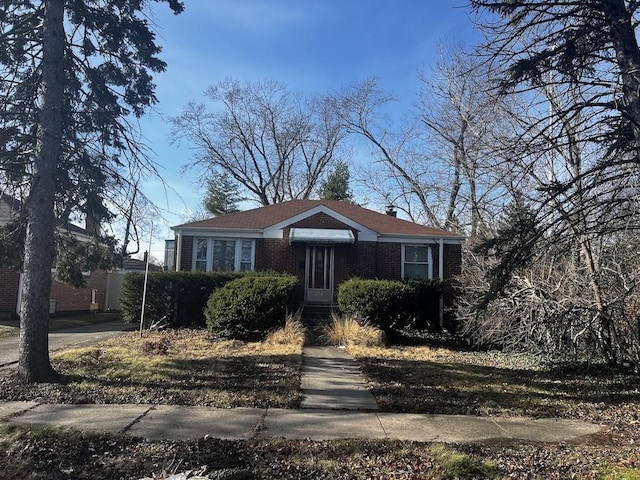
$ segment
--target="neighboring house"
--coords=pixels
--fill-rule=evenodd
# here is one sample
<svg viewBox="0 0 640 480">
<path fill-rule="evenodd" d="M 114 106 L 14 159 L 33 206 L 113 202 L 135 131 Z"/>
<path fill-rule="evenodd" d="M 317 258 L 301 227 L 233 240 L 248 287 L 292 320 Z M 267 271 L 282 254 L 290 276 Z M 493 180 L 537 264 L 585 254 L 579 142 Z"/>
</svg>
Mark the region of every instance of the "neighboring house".
<svg viewBox="0 0 640 480">
<path fill-rule="evenodd" d="M 52 284 L 50 299 L 50 314 L 56 314 L 79 312 L 97 311 L 104 309 L 107 284 L 107 271 L 88 271 L 83 273 L 86 284 L 84 288 L 76 288 L 54 280 Z M 22 287 L 22 273 L 15 269 L 0 266 L 0 316 L 14 316 L 18 314 Z M 0 192 L 0 226 L 5 225 L 13 219 L 20 210 L 21 206 L 19 201 L 7 195 Z M 65 229 L 79 240 L 89 242 L 92 236 L 88 230 L 72 224 L 67 224 Z M 53 275 L 56 270 L 51 270 Z"/>
<path fill-rule="evenodd" d="M 392 207 L 384 214 L 345 202 L 321 200 L 294 200 L 251 210 L 175 226 L 175 269 L 187 271 L 230 270 L 234 271 L 271 270 L 294 274 L 300 279 L 299 296 L 301 304 L 334 305 L 336 288 L 344 280 L 355 277 L 374 279 L 402 279 L 417 278 L 442 279 L 450 285 L 454 276 L 460 273 L 462 236 L 397 218 Z M 451 288 L 444 297 L 448 304 L 451 299 Z"/>
</svg>

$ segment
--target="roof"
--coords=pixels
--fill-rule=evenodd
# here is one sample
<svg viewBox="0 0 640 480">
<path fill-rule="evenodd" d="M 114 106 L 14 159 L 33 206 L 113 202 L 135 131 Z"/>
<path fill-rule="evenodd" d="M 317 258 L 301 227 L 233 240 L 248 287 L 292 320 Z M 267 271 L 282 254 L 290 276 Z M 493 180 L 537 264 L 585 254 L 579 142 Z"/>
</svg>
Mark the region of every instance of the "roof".
<svg viewBox="0 0 640 480">
<path fill-rule="evenodd" d="M 463 239 L 463 236 L 444 230 L 419 224 L 364 208 L 347 202 L 330 200 L 293 200 L 266 206 L 250 210 L 183 224 L 172 227 L 173 230 L 190 229 L 261 230 L 280 224 L 291 218 L 300 216 L 309 211 L 324 207 L 364 227 L 381 235 L 415 236 L 426 237 L 438 237 L 456 239 Z"/>
<path fill-rule="evenodd" d="M 24 205 L 20 200 L 0 190 L 0 223 L 12 220 L 17 215 L 22 211 Z M 88 237 L 94 236 L 91 232 L 84 228 L 69 222 L 66 222 L 63 227 L 69 233 L 77 235 L 82 235 Z"/>
</svg>

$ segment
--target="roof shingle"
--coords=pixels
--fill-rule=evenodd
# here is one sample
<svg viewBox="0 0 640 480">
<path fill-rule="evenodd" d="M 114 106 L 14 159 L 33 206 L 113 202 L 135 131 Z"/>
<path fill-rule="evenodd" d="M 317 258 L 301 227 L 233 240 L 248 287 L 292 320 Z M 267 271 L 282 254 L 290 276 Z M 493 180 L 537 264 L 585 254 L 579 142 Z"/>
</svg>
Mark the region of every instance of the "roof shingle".
<svg viewBox="0 0 640 480">
<path fill-rule="evenodd" d="M 419 224 L 370 210 L 347 202 L 327 200 L 294 200 L 236 213 L 178 225 L 172 229 L 197 228 L 252 230 L 262 230 L 287 220 L 322 205 L 339 214 L 371 230 L 384 235 L 410 235 L 452 238 L 463 238 L 462 236 L 448 231 Z"/>
</svg>

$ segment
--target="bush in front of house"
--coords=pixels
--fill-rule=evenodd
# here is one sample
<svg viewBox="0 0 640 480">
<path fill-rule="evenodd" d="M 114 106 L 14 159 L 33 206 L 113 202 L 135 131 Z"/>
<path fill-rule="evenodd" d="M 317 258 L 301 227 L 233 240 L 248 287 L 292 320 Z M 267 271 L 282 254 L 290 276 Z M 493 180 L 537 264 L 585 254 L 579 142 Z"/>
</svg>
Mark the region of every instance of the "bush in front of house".
<svg viewBox="0 0 640 480">
<path fill-rule="evenodd" d="M 407 306 L 411 291 L 405 282 L 390 280 L 381 280 L 353 278 L 342 283 L 338 288 L 337 299 L 340 310 L 344 315 L 360 318 L 367 321 L 388 333 L 394 329 L 400 328 L 408 322 L 410 318 Z"/>
<path fill-rule="evenodd" d="M 407 306 L 411 320 L 411 327 L 417 330 L 430 330 L 434 331 L 440 329 L 440 297 L 444 290 L 444 282 L 440 280 L 407 280 L 406 282 L 411 292 L 408 296 L 407 302 Z"/>
<path fill-rule="evenodd" d="M 442 287 L 442 281 L 412 280 L 407 281 L 393 280 L 361 279 L 355 278 L 343 282 L 338 288 L 337 299 L 340 310 L 344 315 L 356 317 L 365 320 L 381 329 L 387 334 L 393 331 L 402 329 L 410 325 L 417 328 L 430 328 L 438 325 L 439 311 L 439 297 Z"/>
<path fill-rule="evenodd" d="M 214 290 L 223 286 L 231 280 L 238 278 L 240 274 L 231 272 L 149 272 L 147 282 L 147 289 L 145 303 L 145 323 L 148 325 L 163 319 L 173 326 L 189 326 L 204 327 L 206 323 L 203 311 L 211 294 Z M 130 272 L 124 275 L 120 296 L 120 304 L 124 320 L 131 323 L 140 321 L 144 282 L 144 273 L 138 272 Z"/>
<path fill-rule="evenodd" d="M 212 293 L 205 309 L 205 316 L 209 330 L 213 336 L 246 340 L 254 340 L 263 339 L 269 331 L 283 326 L 288 313 L 295 311 L 297 306 L 296 292 L 298 280 L 295 276 L 270 273 L 253 273 L 232 281 Z"/>
</svg>

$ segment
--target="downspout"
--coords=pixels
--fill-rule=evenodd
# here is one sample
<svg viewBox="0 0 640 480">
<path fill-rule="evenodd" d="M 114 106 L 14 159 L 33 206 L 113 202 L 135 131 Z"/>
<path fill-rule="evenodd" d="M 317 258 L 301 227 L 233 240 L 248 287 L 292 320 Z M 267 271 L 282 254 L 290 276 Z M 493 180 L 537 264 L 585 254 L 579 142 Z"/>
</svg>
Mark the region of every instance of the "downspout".
<svg viewBox="0 0 640 480">
<path fill-rule="evenodd" d="M 176 258 L 175 261 L 175 271 L 180 271 L 181 269 L 181 264 L 182 242 L 182 233 L 183 232 L 179 231 L 176 233 L 177 239 L 175 253 Z"/>
<path fill-rule="evenodd" d="M 439 256 L 438 271 L 439 279 L 442 283 L 444 280 L 444 254 L 443 249 L 444 245 L 443 238 L 439 238 Z M 442 291 L 440 295 L 439 302 L 439 323 L 441 330 L 444 326 L 444 291 Z"/>
</svg>

